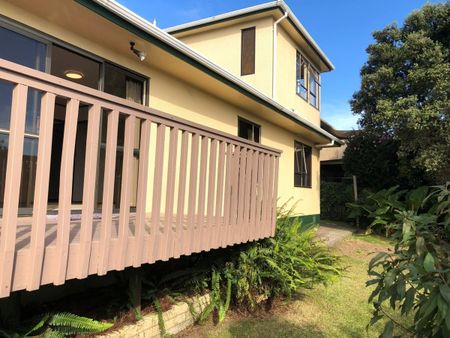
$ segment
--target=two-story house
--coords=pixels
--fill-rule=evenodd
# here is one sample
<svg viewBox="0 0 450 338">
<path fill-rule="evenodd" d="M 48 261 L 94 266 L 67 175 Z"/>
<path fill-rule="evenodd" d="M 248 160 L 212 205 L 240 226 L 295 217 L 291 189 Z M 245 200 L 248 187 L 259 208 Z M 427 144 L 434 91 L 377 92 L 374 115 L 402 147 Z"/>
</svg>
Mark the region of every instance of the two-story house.
<svg viewBox="0 0 450 338">
<path fill-rule="evenodd" d="M 295 116 L 304 119 L 314 126 L 321 126 L 320 111 L 320 101 L 321 89 L 320 74 L 334 69 L 333 65 L 299 21 L 289 7 L 282 1 L 271 2 L 184 24 L 166 29 L 166 31 L 195 50 L 292 112 Z M 281 135 L 273 136 L 268 129 L 261 131 L 262 120 L 268 118 L 263 116 L 238 116 L 238 135 L 263 144 L 272 139 L 277 139 L 279 143 L 272 145 L 283 151 L 282 167 L 291 168 L 291 173 L 280 176 L 279 186 L 283 186 L 283 194 L 279 194 L 281 204 L 288 199 L 297 203 L 295 211 L 298 215 L 302 215 L 305 222 L 317 222 L 320 212 L 320 207 L 317 203 L 320 192 L 320 170 L 319 152 L 321 148 L 307 133 L 286 134 L 283 141 Z M 257 129 L 255 134 L 246 132 Z"/>
<path fill-rule="evenodd" d="M 320 127 L 320 73 L 332 70 L 333 66 L 286 5 L 279 1 L 177 27 L 164 31 L 112 0 L 0 0 L 0 298 L 18 290 L 35 290 L 46 284 L 59 285 L 70 279 L 83 279 L 90 275 L 104 275 L 108 272 L 155 262 L 272 236 L 275 228 L 276 207 L 290 200 L 297 203 L 295 213 L 306 221 L 319 218 L 319 150 L 325 145 L 340 143 L 338 139 Z"/>
</svg>

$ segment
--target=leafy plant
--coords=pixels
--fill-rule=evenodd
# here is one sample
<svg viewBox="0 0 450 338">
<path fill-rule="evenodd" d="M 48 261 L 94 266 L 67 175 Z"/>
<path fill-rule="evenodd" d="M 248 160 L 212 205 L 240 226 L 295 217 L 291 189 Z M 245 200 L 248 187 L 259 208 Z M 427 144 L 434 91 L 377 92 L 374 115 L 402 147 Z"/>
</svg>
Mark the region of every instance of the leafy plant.
<svg viewBox="0 0 450 338">
<path fill-rule="evenodd" d="M 219 323 L 223 321 L 228 310 L 230 305 L 231 298 L 231 294 L 232 280 L 230 275 L 226 274 L 226 281 L 225 302 L 223 302 L 222 297 L 222 290 L 220 282 L 222 278 L 220 273 L 216 272 L 214 268 L 212 271 L 211 284 L 211 297 L 210 302 L 208 305 L 200 315 L 199 318 L 199 322 L 204 320 L 212 314 L 215 310 L 217 314 L 217 320 Z"/>
<path fill-rule="evenodd" d="M 335 220 L 346 220 L 350 212 L 346 204 L 354 201 L 352 184 L 349 182 L 321 182 L 320 189 L 321 217 L 326 219 Z"/>
<path fill-rule="evenodd" d="M 417 337 L 450 337 L 450 262 L 449 258 L 450 250 L 450 182 L 445 185 L 431 188 L 423 187 L 410 191 L 398 191 L 395 187 L 379 195 L 386 197 L 377 199 L 378 206 L 377 210 L 372 210 L 373 206 L 362 208 L 369 210 L 374 217 L 373 225 L 382 224 L 396 243 L 393 252 L 379 253 L 371 261 L 369 265 L 369 274 L 374 278 L 366 283 L 376 286 L 368 301 L 373 302 L 375 308 L 371 325 L 384 317 L 389 317 L 382 337 L 392 337 L 395 325 L 402 326 L 404 330 Z M 412 324 L 407 326 L 394 319 L 386 308 L 400 312 L 401 317 L 412 316 Z"/>
<path fill-rule="evenodd" d="M 76 335 L 80 335 L 98 333 L 105 331 L 112 327 L 113 324 L 109 323 L 101 322 L 88 318 L 75 315 L 76 314 L 61 312 L 63 313 L 48 314 L 44 315 L 33 327 L 26 332 L 14 332 L 0 331 L 3 334 L 7 337 L 14 337 L 12 338 L 39 336 L 45 338 L 72 337 Z"/>
<path fill-rule="evenodd" d="M 338 265 L 338 258 L 330 253 L 329 249 L 315 239 L 315 229 L 309 229 L 304 231 L 300 220 L 292 215 L 292 210 L 281 209 L 279 212 L 275 236 L 264 240 L 248 244 L 246 248 L 239 252 L 236 259 L 226 267 L 226 273 L 232 277 L 234 304 L 252 310 L 256 309 L 261 304 L 270 305 L 274 297 L 279 296 L 289 297 L 301 287 L 311 287 L 316 284 L 327 282 L 340 273 L 340 269 Z"/>
</svg>

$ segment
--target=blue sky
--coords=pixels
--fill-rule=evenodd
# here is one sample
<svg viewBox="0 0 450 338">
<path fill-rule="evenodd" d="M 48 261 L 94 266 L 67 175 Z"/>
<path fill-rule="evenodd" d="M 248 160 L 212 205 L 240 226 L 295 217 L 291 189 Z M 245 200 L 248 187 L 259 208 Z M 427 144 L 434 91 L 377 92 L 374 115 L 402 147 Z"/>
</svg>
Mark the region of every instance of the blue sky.
<svg viewBox="0 0 450 338">
<path fill-rule="evenodd" d="M 355 91 L 359 88 L 360 80 L 359 71 L 367 58 L 365 50 L 372 41 L 371 32 L 381 29 L 387 25 L 394 22 L 401 24 L 406 16 L 412 11 L 419 8 L 427 2 L 435 3 L 443 1 L 409 0 L 364 0 L 286 0 L 287 3 L 302 23 L 336 67 L 335 71 L 322 75 L 322 118 L 328 121 L 338 129 L 347 129 L 356 128 L 357 117 L 352 115 L 348 102 Z M 119 0 L 119 2 L 150 21 L 156 18 L 158 26 L 164 28 L 191 21 L 262 3 L 265 0 L 153 0 L 149 1 L 135 0 Z"/>
</svg>

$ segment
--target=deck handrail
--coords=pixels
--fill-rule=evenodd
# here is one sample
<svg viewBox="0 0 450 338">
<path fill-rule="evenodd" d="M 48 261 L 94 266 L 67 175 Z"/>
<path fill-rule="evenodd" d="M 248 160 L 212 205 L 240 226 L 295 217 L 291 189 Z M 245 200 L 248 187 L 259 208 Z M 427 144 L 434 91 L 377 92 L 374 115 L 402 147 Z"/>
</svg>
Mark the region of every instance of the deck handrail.
<svg viewBox="0 0 450 338">
<path fill-rule="evenodd" d="M 82 279 L 93 274 L 103 275 L 110 271 L 149 263 L 272 236 L 275 230 L 279 159 L 280 151 L 221 131 L 48 74 L 0 59 L 0 81 L 11 83 L 11 116 L 8 136 L 3 212 L 0 221 L 0 298 L 9 296 L 10 292 L 18 290 L 36 290 L 42 285 L 51 283 L 59 285 L 72 278 Z M 25 131 L 29 89 L 40 91 L 39 131 L 32 137 L 37 143 L 37 155 L 24 154 L 24 140 L 31 137 Z M 25 218 L 18 215 L 24 163 L 33 167 L 35 179 L 28 182 L 27 194 L 34 194 L 31 217 Z M 59 118 L 64 120 L 61 154 L 52 153 L 56 104 Z M 49 185 L 58 182 L 58 215 L 49 221 L 48 212 Z M 73 216 L 72 199 L 73 189 L 77 183 L 82 188 L 81 215 L 77 221 Z M 53 155 L 60 164 L 58 181 L 50 181 L 50 174 Z M 84 120 L 87 115 L 86 132 L 78 134 L 81 108 Z M 75 166 L 75 152 L 83 147 L 84 160 Z M 74 181 L 75 173 L 83 173 L 83 184 Z M 86 142 L 76 143 L 81 134 L 85 137 Z M 119 134 L 123 135 L 123 145 L 118 146 Z M 103 130 L 105 139 L 100 138 Z"/>
</svg>

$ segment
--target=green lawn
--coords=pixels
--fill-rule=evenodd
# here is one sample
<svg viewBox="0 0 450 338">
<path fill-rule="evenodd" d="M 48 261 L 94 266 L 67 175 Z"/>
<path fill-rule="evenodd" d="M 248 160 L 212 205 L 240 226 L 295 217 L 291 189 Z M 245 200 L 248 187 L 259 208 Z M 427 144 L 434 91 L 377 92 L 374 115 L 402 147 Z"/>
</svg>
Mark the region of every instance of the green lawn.
<svg viewBox="0 0 450 338">
<path fill-rule="evenodd" d="M 320 286 L 313 290 L 302 290 L 296 299 L 284 304 L 278 304 L 272 312 L 263 314 L 256 317 L 247 317 L 232 312 L 224 322 L 216 326 L 209 322 L 197 326 L 178 336 L 190 338 L 196 337 L 211 338 L 254 337 L 312 337 L 316 338 L 327 337 L 378 337 L 382 331 L 384 324 L 380 323 L 366 331 L 366 326 L 370 319 L 372 306 L 366 302 L 371 291 L 364 286 L 368 278 L 367 273 L 367 266 L 371 253 L 389 249 L 389 243 L 379 238 L 372 238 L 354 236 L 336 245 L 336 253 L 343 256 L 343 264 L 347 267 L 344 276 L 328 286 Z"/>
</svg>

